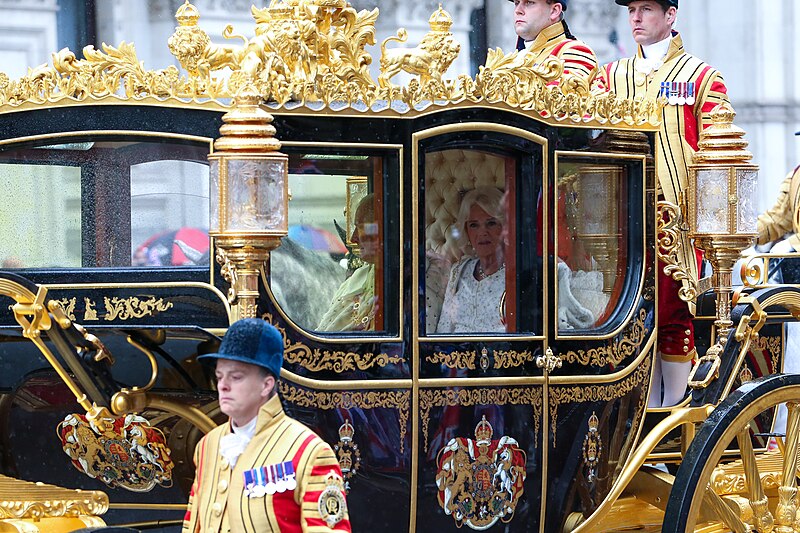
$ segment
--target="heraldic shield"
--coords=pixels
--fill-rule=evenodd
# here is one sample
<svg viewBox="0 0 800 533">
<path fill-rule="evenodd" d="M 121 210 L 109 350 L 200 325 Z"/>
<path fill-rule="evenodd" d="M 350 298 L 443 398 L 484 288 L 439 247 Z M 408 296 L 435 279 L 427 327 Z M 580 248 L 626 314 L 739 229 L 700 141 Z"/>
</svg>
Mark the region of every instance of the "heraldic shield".
<svg viewBox="0 0 800 533">
<path fill-rule="evenodd" d="M 484 415 L 475 430 L 475 440 L 461 437 L 452 439 L 438 454 L 436 482 L 438 489 L 438 501 L 445 513 L 454 517 L 458 528 L 465 524 L 473 529 L 482 530 L 489 528 L 499 520 L 507 523 L 512 519 L 516 506 L 524 491 L 526 455 L 513 437 L 504 436 L 498 440 L 492 440 L 493 428 Z"/>
</svg>

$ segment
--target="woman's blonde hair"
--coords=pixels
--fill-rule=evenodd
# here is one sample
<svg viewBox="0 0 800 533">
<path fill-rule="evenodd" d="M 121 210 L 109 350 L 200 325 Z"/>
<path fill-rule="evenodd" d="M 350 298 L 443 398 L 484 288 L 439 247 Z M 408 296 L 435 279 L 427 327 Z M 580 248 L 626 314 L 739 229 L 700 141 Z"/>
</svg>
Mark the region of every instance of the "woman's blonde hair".
<svg viewBox="0 0 800 533">
<path fill-rule="evenodd" d="M 466 193 L 462 200 L 456 222 L 453 225 L 451 231 L 457 232 L 456 237 L 456 244 L 463 254 L 471 255 L 475 254 L 469 241 L 466 229 L 466 225 L 472 206 L 477 205 L 486 211 L 486 213 L 498 220 L 503 225 L 505 225 L 505 216 L 503 208 L 503 192 L 495 187 L 483 186 L 471 190 Z"/>
</svg>

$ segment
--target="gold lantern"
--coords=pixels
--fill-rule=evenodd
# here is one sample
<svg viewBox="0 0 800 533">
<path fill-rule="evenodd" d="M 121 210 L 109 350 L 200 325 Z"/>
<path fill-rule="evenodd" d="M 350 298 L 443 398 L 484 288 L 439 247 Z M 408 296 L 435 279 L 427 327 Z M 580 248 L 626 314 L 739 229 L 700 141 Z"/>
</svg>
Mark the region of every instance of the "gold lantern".
<svg viewBox="0 0 800 533">
<path fill-rule="evenodd" d="M 273 117 L 261 106 L 262 98 L 252 86 L 247 85 L 236 96 L 233 109 L 224 115 L 220 133 L 208 158 L 210 165 L 210 234 L 216 241 L 216 259 L 222 266 L 222 274 L 230 284 L 228 298 L 233 307 L 233 320 L 256 316 L 260 272 L 271 250 L 280 245 L 280 239 L 288 234 L 288 157 L 278 151 L 282 144 L 275 137 L 276 130 L 271 124 Z"/>
<path fill-rule="evenodd" d="M 703 359 L 709 360 L 713 368 L 718 368 L 719 358 L 732 326 L 731 316 L 732 270 L 742 251 L 754 244 L 757 233 L 757 196 L 758 166 L 751 163 L 752 155 L 747 149 L 748 143 L 743 137 L 745 132 L 733 124 L 735 113 L 729 104 L 721 104 L 711 112 L 712 124 L 703 133 L 693 163 L 689 166 L 687 207 L 690 235 L 695 241 L 697 247 L 702 249 L 713 268 L 712 282 L 716 296 L 716 341 Z M 712 376 L 707 376 L 702 380 L 707 383 Z"/>
</svg>

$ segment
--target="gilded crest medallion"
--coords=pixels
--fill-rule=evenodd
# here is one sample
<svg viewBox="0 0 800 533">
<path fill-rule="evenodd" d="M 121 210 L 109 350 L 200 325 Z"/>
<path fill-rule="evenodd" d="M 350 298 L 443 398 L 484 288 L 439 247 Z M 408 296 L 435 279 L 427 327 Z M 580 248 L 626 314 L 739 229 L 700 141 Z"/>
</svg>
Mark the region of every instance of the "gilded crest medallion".
<svg viewBox="0 0 800 533">
<path fill-rule="evenodd" d="M 454 517 L 458 528 L 465 524 L 473 529 L 484 530 L 498 522 L 509 523 L 513 517 L 515 509 L 524 492 L 526 455 L 514 438 L 505 436 L 493 441 L 493 428 L 484 415 L 475 430 L 475 440 L 461 437 L 452 439 L 438 454 L 436 482 L 438 489 L 438 501 L 445 513 Z"/>
<path fill-rule="evenodd" d="M 342 478 L 333 471 L 332 470 L 326 479 L 326 488 L 321 492 L 317 502 L 319 514 L 328 526 L 331 528 L 343 520 L 347 507 L 346 502 L 343 492 L 344 486 Z"/>
<path fill-rule="evenodd" d="M 598 432 L 599 424 L 598 416 L 593 412 L 589 419 L 588 424 L 589 429 L 583 441 L 583 458 L 584 464 L 587 470 L 587 479 L 590 483 L 595 481 L 597 476 L 597 466 L 599 465 L 603 447 L 602 440 Z"/>
<path fill-rule="evenodd" d="M 174 467 L 164 435 L 159 429 L 151 427 L 145 418 L 135 415 L 130 415 L 102 420 L 103 424 L 97 424 L 81 414 L 69 414 L 56 428 L 65 453 L 69 456 L 75 468 L 92 478 L 96 478 L 112 488 L 119 487 L 136 492 L 148 492 L 157 485 L 169 488 L 172 484 L 172 471 Z"/>
<path fill-rule="evenodd" d="M 339 440 L 333 447 L 340 465 L 344 482 L 344 491 L 349 494 L 350 487 L 349 480 L 355 476 L 360 466 L 361 458 L 361 454 L 357 444 L 353 440 L 355 433 L 354 426 L 346 419 L 339 429 Z"/>
</svg>

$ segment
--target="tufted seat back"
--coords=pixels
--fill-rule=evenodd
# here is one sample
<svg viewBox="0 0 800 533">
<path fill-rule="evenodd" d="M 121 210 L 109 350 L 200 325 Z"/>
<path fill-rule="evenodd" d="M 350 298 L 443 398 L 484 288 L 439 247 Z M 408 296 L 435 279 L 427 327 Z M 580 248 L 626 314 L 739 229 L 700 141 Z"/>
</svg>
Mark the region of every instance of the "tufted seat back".
<svg viewBox="0 0 800 533">
<path fill-rule="evenodd" d="M 425 165 L 426 172 L 425 181 L 425 241 L 426 251 L 432 252 L 453 263 L 463 256 L 456 244 L 456 236 L 452 227 L 456 220 L 464 193 L 481 186 L 492 186 L 501 190 L 505 190 L 505 161 L 502 157 L 484 152 L 457 149 L 435 152 L 426 154 Z"/>
<path fill-rule="evenodd" d="M 490 186 L 505 190 L 505 161 L 502 157 L 479 151 L 455 149 L 428 153 L 425 157 L 425 238 L 426 260 L 425 280 L 426 286 L 426 324 L 428 335 L 436 330 L 451 266 L 463 256 L 457 245 L 457 233 L 453 231 L 464 194 L 477 187 Z"/>
</svg>

